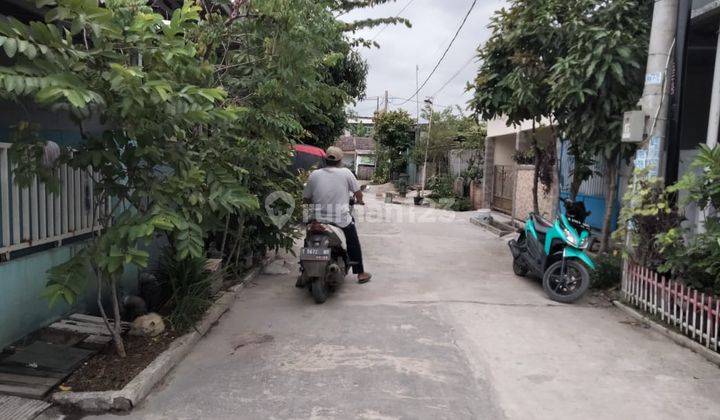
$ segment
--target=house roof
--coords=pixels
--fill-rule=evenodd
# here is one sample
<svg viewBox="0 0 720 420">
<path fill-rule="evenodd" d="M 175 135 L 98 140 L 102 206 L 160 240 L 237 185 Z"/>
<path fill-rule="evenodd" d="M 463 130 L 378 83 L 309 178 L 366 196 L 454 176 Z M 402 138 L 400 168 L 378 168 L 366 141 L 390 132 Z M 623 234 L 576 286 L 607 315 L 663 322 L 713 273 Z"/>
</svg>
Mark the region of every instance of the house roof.
<svg viewBox="0 0 720 420">
<path fill-rule="evenodd" d="M 367 137 L 356 137 L 356 142 L 355 144 L 356 150 L 374 150 L 375 148 L 375 143 L 373 138 Z"/>
<path fill-rule="evenodd" d="M 348 135 L 343 135 L 335 142 L 335 146 L 339 147 L 345 152 L 353 152 L 357 150 L 375 150 L 375 143 L 373 138 L 369 137 L 359 137 Z"/>
</svg>

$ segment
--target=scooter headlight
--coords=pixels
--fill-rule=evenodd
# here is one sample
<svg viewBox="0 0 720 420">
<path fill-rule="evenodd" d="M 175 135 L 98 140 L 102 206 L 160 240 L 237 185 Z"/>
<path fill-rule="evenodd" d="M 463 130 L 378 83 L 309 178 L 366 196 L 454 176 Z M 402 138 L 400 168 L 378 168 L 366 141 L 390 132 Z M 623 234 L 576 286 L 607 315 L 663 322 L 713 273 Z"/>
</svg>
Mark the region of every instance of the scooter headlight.
<svg viewBox="0 0 720 420">
<path fill-rule="evenodd" d="M 565 236 L 565 240 L 571 245 L 575 247 L 579 247 L 579 245 L 576 237 L 569 230 L 564 228 L 563 231 Z"/>
</svg>

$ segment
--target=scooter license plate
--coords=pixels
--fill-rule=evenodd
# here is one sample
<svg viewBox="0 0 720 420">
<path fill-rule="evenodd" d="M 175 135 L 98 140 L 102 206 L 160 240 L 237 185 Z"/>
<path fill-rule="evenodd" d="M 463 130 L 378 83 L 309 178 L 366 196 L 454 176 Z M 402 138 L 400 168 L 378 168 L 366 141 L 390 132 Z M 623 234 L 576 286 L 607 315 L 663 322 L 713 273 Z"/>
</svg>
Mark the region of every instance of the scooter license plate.
<svg viewBox="0 0 720 420">
<path fill-rule="evenodd" d="M 301 260 L 316 261 L 325 261 L 330 260 L 331 256 L 331 250 L 328 248 L 302 248 L 301 253 Z"/>
</svg>

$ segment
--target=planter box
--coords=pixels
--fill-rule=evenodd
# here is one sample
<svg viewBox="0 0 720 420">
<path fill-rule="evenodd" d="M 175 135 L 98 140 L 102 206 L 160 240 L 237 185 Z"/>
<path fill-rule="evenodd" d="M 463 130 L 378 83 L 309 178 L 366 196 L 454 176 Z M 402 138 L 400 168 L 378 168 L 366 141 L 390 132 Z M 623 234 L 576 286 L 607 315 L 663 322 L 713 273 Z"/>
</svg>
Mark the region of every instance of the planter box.
<svg viewBox="0 0 720 420">
<path fill-rule="evenodd" d="M 717 352 L 720 347 L 720 297 L 707 295 L 674 280 L 669 280 L 665 277 L 647 268 L 628 262 L 623 270 L 622 287 L 622 296 L 624 301 L 672 327 L 686 336 L 710 349 Z"/>
<path fill-rule="evenodd" d="M 162 353 L 121 390 L 97 392 L 56 392 L 51 396 L 51 400 L 58 405 L 71 406 L 86 412 L 99 413 L 113 410 L 122 411 L 128 411 L 143 401 L 152 390 L 165 376 L 178 363 L 191 351 L 194 346 L 232 305 L 245 284 L 251 281 L 260 271 L 260 267 L 255 267 L 236 285 L 222 293 L 193 331 L 178 338 Z"/>
</svg>

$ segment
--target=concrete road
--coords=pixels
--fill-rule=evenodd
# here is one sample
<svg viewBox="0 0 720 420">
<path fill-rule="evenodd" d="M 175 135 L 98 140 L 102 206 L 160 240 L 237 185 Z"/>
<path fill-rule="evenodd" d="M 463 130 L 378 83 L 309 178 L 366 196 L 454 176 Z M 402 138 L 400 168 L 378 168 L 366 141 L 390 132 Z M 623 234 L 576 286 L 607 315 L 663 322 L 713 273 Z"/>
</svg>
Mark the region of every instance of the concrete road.
<svg viewBox="0 0 720 420">
<path fill-rule="evenodd" d="M 359 285 L 351 278 L 323 305 L 315 305 L 307 292 L 294 288 L 295 275 L 260 276 L 210 333 L 147 400 L 126 419 L 572 419 L 637 419 L 720 418 L 720 370 L 705 359 L 630 321 L 616 309 L 588 301 L 573 305 L 560 305 L 546 299 L 539 282 L 513 276 L 507 244 L 468 222 L 469 214 L 456 214 L 443 211 L 382 204 L 372 199 L 360 212 L 370 217 L 359 225 L 368 269 L 375 275 L 369 284 Z"/>
</svg>

